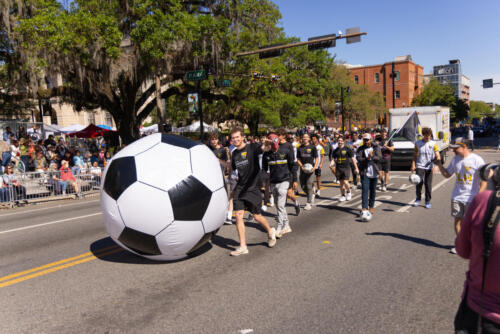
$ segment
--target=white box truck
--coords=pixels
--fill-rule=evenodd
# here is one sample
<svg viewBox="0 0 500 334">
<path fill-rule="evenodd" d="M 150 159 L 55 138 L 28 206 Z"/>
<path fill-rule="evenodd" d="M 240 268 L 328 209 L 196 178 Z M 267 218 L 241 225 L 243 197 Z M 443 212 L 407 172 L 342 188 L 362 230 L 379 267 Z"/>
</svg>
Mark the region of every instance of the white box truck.
<svg viewBox="0 0 500 334">
<path fill-rule="evenodd" d="M 450 131 L 450 108 L 439 106 L 426 106 L 422 107 L 392 108 L 389 111 L 390 116 L 389 123 L 391 133 L 396 130 L 402 127 L 410 115 L 415 111 L 420 121 L 420 129 L 419 133 L 421 133 L 421 128 L 428 127 L 432 129 L 433 139 L 437 143 L 443 164 L 446 160 L 447 150 L 449 146 L 451 134 Z M 408 141 L 406 138 L 396 135 L 392 138 L 394 145 L 394 152 L 392 158 L 392 165 L 397 166 L 410 166 L 413 156 L 415 143 Z"/>
</svg>

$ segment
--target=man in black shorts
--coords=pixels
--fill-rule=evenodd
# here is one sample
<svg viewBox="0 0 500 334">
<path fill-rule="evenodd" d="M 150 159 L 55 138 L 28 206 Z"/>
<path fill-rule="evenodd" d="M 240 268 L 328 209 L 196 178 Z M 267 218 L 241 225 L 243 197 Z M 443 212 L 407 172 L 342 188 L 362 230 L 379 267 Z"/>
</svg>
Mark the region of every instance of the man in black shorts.
<svg viewBox="0 0 500 334">
<path fill-rule="evenodd" d="M 339 137 L 338 142 L 338 147 L 333 151 L 332 155 L 332 159 L 330 163 L 330 167 L 332 171 L 336 176 L 339 181 L 340 185 L 341 194 L 340 201 L 344 201 L 352 199 L 351 191 L 349 182 L 351 169 L 350 165 L 351 161 L 354 166 L 355 174 L 353 177 L 356 177 L 359 173 L 356 161 L 353 157 L 353 153 L 351 149 L 345 145 L 343 137 Z"/>
<path fill-rule="evenodd" d="M 287 195 L 288 199 L 289 198 L 293 201 L 296 213 L 298 216 L 300 212 L 300 208 L 298 200 L 294 192 L 294 183 L 297 184 L 297 174 L 298 168 L 296 154 L 296 150 L 292 144 L 286 140 L 287 132 L 283 129 L 278 129 L 277 134 L 279 138 L 279 147 L 286 147 L 290 151 L 291 151 L 294 158 L 293 165 L 290 174 L 290 178 L 289 187 Z M 292 140 L 293 142 L 293 138 L 291 136 Z"/>
<path fill-rule="evenodd" d="M 389 180 L 389 176 L 391 164 L 391 160 L 392 154 L 394 150 L 394 146 L 392 140 L 388 140 L 387 135 L 387 131 L 384 129 L 382 129 L 378 145 L 380 146 L 382 154 L 382 159 L 380 165 L 381 165 L 380 176 L 380 190 L 386 193 L 387 189 L 387 185 Z"/>
<path fill-rule="evenodd" d="M 307 197 L 307 201 L 304 210 L 308 211 L 312 209 L 311 205 L 313 201 L 314 191 L 313 193 L 314 171 L 318 166 L 319 162 L 317 151 L 315 146 L 310 142 L 310 138 L 309 134 L 305 133 L 302 137 L 302 144 L 298 149 L 297 156 L 297 160 L 300 170 L 299 178 L 301 186 Z M 309 164 L 310 169 L 305 168 Z"/>
<path fill-rule="evenodd" d="M 232 161 L 231 165 L 233 170 L 237 170 L 238 174 L 238 180 L 235 188 L 233 192 L 233 205 L 236 212 L 236 226 L 240 242 L 240 246 L 235 250 L 231 252 L 231 256 L 238 256 L 249 252 L 246 244 L 245 227 L 243 218 L 245 209 L 249 211 L 257 222 L 265 229 L 268 235 L 268 247 L 274 247 L 276 243 L 276 232 L 274 228 L 271 228 L 266 219 L 261 215 L 261 194 L 258 185 L 260 168 L 258 156 L 264 152 L 270 150 L 270 143 L 266 141 L 264 144 L 250 143 L 243 142 L 243 128 L 236 127 L 231 132 L 231 139 L 233 144 L 236 148 L 232 153 Z"/>
</svg>

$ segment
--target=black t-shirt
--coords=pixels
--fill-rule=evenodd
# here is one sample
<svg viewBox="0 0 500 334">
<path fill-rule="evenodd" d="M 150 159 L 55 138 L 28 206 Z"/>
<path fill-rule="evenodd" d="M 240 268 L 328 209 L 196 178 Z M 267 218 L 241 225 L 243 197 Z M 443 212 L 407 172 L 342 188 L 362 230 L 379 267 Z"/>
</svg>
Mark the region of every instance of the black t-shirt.
<svg viewBox="0 0 500 334">
<path fill-rule="evenodd" d="M 380 146 L 383 158 L 386 160 L 390 159 L 392 155 L 392 152 L 383 146 L 386 144 L 387 141 L 387 145 L 388 146 L 390 147 L 394 145 L 393 144 L 392 140 L 386 141 L 388 139 L 378 140 L 378 145 Z"/>
<path fill-rule="evenodd" d="M 259 164 L 259 155 L 263 153 L 260 143 L 247 143 L 243 149 L 235 149 L 232 153 L 232 169 L 238 171 L 238 177 L 237 188 L 243 191 L 258 189 L 257 184 L 259 179 L 258 177 L 260 169 Z"/>
<path fill-rule="evenodd" d="M 226 161 L 228 160 L 227 152 L 226 148 L 221 146 L 220 148 L 216 148 L 210 147 L 212 151 L 219 160 Z"/>
<path fill-rule="evenodd" d="M 341 148 L 339 147 L 333 151 L 332 156 L 333 160 L 334 159 L 335 163 L 338 168 L 349 168 L 350 166 L 350 160 L 353 156 L 353 154 L 352 150 L 348 147 L 345 146 Z"/>
<path fill-rule="evenodd" d="M 303 165 L 304 165 L 308 163 L 314 166 L 314 162 L 317 157 L 318 157 L 317 150 L 315 146 L 311 144 L 310 144 L 306 146 L 300 146 L 297 150 L 297 159 L 300 160 Z"/>
</svg>

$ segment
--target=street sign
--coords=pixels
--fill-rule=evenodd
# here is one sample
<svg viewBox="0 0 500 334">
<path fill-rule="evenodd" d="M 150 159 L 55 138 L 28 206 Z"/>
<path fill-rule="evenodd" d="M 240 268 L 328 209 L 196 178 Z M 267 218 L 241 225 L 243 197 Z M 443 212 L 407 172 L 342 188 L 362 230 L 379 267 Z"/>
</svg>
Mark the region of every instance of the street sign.
<svg viewBox="0 0 500 334">
<path fill-rule="evenodd" d="M 308 51 L 312 51 L 322 49 L 328 48 L 335 47 L 336 43 L 334 38 L 331 40 L 325 41 L 317 43 L 312 44 L 308 44 Z M 329 37 L 335 38 L 336 36 L 335 34 L 332 34 L 328 35 L 320 36 L 308 38 L 308 41 L 312 41 L 314 40 L 321 39 Z"/>
<path fill-rule="evenodd" d="M 186 73 L 187 79 L 189 81 L 195 81 L 207 79 L 207 74 L 205 70 L 198 70 L 196 71 L 191 71 Z"/>
<path fill-rule="evenodd" d="M 361 36 L 359 35 L 360 36 L 348 37 L 346 38 L 346 42 L 347 44 L 356 43 L 361 41 Z M 350 28 L 346 29 L 346 35 L 354 34 L 356 33 L 360 33 L 360 27 L 356 27 L 354 28 Z"/>
<path fill-rule="evenodd" d="M 284 50 L 282 49 L 275 49 L 277 50 L 273 50 L 259 53 L 259 59 L 263 59 L 281 56 L 282 55 Z M 282 46 L 283 44 L 281 43 L 279 44 L 275 44 L 262 47 L 259 49 L 264 49 L 272 47 Z"/>
<path fill-rule="evenodd" d="M 483 82 L 483 88 L 492 88 L 493 86 L 493 79 L 484 79 Z"/>
<path fill-rule="evenodd" d="M 219 87 L 231 87 L 232 85 L 232 81 L 228 79 L 225 79 L 221 80 L 216 80 L 216 86 Z"/>
</svg>

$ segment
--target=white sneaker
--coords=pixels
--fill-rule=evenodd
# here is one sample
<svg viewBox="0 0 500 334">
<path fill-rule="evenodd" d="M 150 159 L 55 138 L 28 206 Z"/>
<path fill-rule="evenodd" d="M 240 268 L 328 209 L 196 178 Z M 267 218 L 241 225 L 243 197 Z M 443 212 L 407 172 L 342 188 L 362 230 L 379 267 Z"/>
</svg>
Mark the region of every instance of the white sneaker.
<svg viewBox="0 0 500 334">
<path fill-rule="evenodd" d="M 308 211 L 312 209 L 311 204 L 310 203 L 306 203 L 305 208 L 304 206 L 304 210 L 307 210 Z"/>
<path fill-rule="evenodd" d="M 273 207 L 274 207 L 275 203 L 274 205 L 274 199 L 272 196 L 270 200 L 270 205 L 268 206 Z"/>
<path fill-rule="evenodd" d="M 238 255 L 248 254 L 249 252 L 247 247 L 238 247 L 237 249 L 231 252 L 230 253 L 231 256 L 240 256 Z"/>
<path fill-rule="evenodd" d="M 317 190 L 316 192 L 316 196 L 320 196 L 320 190 Z"/>
<path fill-rule="evenodd" d="M 455 254 L 457 254 L 457 252 L 455 247 L 453 247 L 450 251 L 450 253 Z"/>
<path fill-rule="evenodd" d="M 413 204 L 414 207 L 416 207 L 420 206 L 420 200 L 415 200 Z"/>
<path fill-rule="evenodd" d="M 378 185 L 377 188 L 377 190 L 381 191 L 382 190 L 382 186 L 380 185 Z"/>
<path fill-rule="evenodd" d="M 268 247 L 272 248 L 273 247 L 276 245 L 276 230 L 273 228 L 271 228 L 271 232 L 268 236 Z"/>
<path fill-rule="evenodd" d="M 385 185 L 383 186 L 382 187 L 382 192 L 387 192 L 387 189 Z"/>
<path fill-rule="evenodd" d="M 263 212 L 267 212 L 268 207 L 266 205 L 262 205 L 261 209 Z"/>
<path fill-rule="evenodd" d="M 281 236 L 285 235 L 285 234 L 293 232 L 292 231 L 292 230 L 289 225 L 286 225 L 281 231 Z"/>
<path fill-rule="evenodd" d="M 232 211 L 228 211 L 227 214 L 226 219 L 228 220 L 232 220 Z"/>
<path fill-rule="evenodd" d="M 230 219 L 226 218 L 224 222 L 225 225 L 232 225 L 233 224 L 232 219 Z"/>
<path fill-rule="evenodd" d="M 276 238 L 279 238 L 277 239 L 281 238 L 283 231 L 281 227 L 282 226 L 278 226 L 276 229 Z"/>
<path fill-rule="evenodd" d="M 344 195 L 340 197 L 339 201 L 342 202 L 346 201 L 346 197 Z"/>
<path fill-rule="evenodd" d="M 346 200 L 349 201 L 352 199 L 352 195 L 351 192 L 347 192 L 346 195 Z"/>
</svg>

